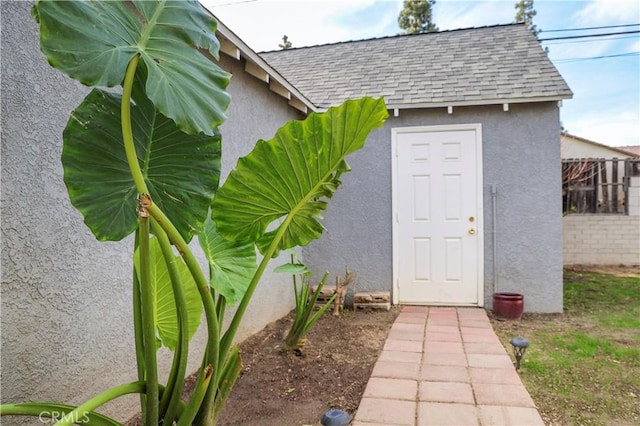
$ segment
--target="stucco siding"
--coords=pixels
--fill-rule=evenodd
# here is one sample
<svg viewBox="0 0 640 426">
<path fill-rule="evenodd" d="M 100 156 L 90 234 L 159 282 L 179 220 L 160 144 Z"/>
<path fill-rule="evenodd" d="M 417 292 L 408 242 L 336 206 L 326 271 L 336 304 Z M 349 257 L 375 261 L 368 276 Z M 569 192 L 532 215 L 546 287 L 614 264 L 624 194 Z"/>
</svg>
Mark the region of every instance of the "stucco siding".
<svg viewBox="0 0 640 426">
<path fill-rule="evenodd" d="M 364 149 L 348 158 L 353 171 L 343 177 L 344 188 L 337 193 L 325 216 L 326 236 L 304 249 L 304 255 L 316 275 L 327 269 L 333 272 L 343 271 L 346 265 L 357 275 L 352 291 L 390 291 L 392 287 L 392 221 L 391 129 L 398 127 L 481 123 L 482 127 L 483 157 L 484 251 L 484 306 L 491 308 L 494 280 L 492 233 L 493 229 L 491 188 L 494 184 L 497 191 L 497 244 L 496 271 L 498 290 L 518 292 L 525 294 L 525 310 L 537 312 L 560 312 L 562 308 L 562 234 L 560 184 L 559 114 L 557 104 L 550 102 L 538 104 L 512 104 L 506 113 L 500 106 L 454 108 L 453 114 L 448 114 L 446 109 L 416 110 L 401 110 L 398 117 L 390 117 L 384 128 L 372 133 Z"/>
<path fill-rule="evenodd" d="M 30 14 L 31 2 L 2 2 L 1 6 L 2 52 L 2 191 L 1 195 L 2 233 L 2 289 L 1 299 L 2 329 L 2 402 L 40 401 L 47 400 L 69 403 L 81 402 L 110 387 L 136 379 L 131 313 L 132 239 L 111 243 L 99 243 L 84 224 L 80 213 L 71 206 L 63 183 L 60 159 L 62 146 L 61 135 L 70 113 L 81 101 L 89 90 L 52 69 L 39 51 L 37 26 Z M 224 57 L 224 66 L 235 73 L 229 90 L 233 98 L 228 121 L 223 128 L 223 175 L 227 174 L 235 164 L 238 155 L 245 155 L 259 138 L 270 138 L 278 127 L 299 115 L 288 105 L 286 100 L 269 91 L 267 85 L 242 73 L 242 63 Z M 269 275 L 259 287 L 255 299 L 259 301 L 251 304 L 239 336 L 246 336 L 288 312 L 294 305 L 290 281 Z M 123 421 L 135 411 L 138 397 L 132 396 L 118 400 L 105 411 Z M 204 336 L 201 329 L 192 344 L 190 370 L 196 370 L 201 358 Z M 162 374 L 166 374 L 171 362 L 171 353 L 162 350 L 159 356 Z M 1 422 L 6 425 L 35 423 L 6 418 Z"/>
</svg>

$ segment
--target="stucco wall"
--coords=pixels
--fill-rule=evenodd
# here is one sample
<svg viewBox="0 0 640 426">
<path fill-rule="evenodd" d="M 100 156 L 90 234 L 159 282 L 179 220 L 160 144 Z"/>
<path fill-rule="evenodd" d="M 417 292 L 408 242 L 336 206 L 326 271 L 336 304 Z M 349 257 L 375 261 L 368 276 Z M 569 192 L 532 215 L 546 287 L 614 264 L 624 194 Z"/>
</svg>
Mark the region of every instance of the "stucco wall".
<svg viewBox="0 0 640 426">
<path fill-rule="evenodd" d="M 390 291 L 392 287 L 392 218 L 391 129 L 395 127 L 482 123 L 484 190 L 484 268 L 485 306 L 490 308 L 494 285 L 491 203 L 491 185 L 497 188 L 497 277 L 499 291 L 513 291 L 525 294 L 525 311 L 560 312 L 562 308 L 562 235 L 560 181 L 559 111 L 556 103 L 537 104 L 511 104 L 508 113 L 498 106 L 454 108 L 453 114 L 447 114 L 446 108 L 426 110 L 401 110 L 398 117 L 390 117 L 383 129 L 374 132 L 363 149 L 347 159 L 353 170 L 343 178 L 344 188 L 337 192 L 326 214 L 324 223 L 329 231 L 322 239 L 312 243 L 304 251 L 305 258 L 317 274 L 323 270 L 342 271 L 347 264 L 358 276 L 351 291 Z"/>
<path fill-rule="evenodd" d="M 81 101 L 88 90 L 49 67 L 38 47 L 37 26 L 30 15 L 31 2 L 2 2 L 2 192 L 1 196 L 2 232 L 2 287 L 1 302 L 2 351 L 1 356 L 2 402 L 36 401 L 47 400 L 69 403 L 81 402 L 101 391 L 136 378 L 131 317 L 131 239 L 115 243 L 98 243 L 84 224 L 80 214 L 71 206 L 62 180 L 61 153 L 61 134 L 70 113 Z M 223 127 L 223 172 L 225 176 L 235 164 L 238 155 L 245 155 L 259 138 L 270 138 L 281 124 L 300 115 L 287 105 L 287 101 L 268 90 L 267 85 L 242 73 L 243 63 L 223 57 L 224 66 L 234 73 L 229 90 L 233 98 L 228 121 Z M 290 281 L 269 274 L 257 291 L 238 336 L 244 337 L 287 313 L 294 305 Z M 135 411 L 139 398 L 132 396 L 117 400 L 106 412 L 122 421 Z M 204 334 L 201 330 L 194 340 L 190 370 L 195 370 L 201 358 Z M 160 356 L 161 370 L 166 374 L 170 364 L 170 353 L 162 351 Z M 38 420 L 32 421 L 3 418 L 2 424 L 41 424 Z"/>
</svg>

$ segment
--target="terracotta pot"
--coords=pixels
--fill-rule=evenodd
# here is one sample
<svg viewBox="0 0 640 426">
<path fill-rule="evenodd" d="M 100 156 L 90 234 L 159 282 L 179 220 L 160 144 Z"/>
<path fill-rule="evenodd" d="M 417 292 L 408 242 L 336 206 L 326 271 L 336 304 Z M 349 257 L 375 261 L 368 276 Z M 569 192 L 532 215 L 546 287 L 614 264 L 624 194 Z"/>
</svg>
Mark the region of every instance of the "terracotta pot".
<svg viewBox="0 0 640 426">
<path fill-rule="evenodd" d="M 524 297 L 522 294 L 506 292 L 502 292 L 493 294 L 493 311 L 495 315 L 505 319 L 520 319 L 522 315 L 524 306 Z"/>
</svg>

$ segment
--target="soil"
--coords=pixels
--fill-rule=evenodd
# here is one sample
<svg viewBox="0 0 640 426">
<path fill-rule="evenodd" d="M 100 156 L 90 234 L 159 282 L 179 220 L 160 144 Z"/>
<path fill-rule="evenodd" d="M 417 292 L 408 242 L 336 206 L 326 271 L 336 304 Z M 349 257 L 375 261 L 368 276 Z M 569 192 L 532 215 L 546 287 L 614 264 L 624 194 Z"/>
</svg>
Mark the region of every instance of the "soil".
<svg viewBox="0 0 640 426">
<path fill-rule="evenodd" d="M 269 325 L 259 333 L 244 341 L 239 347 L 243 363 L 243 371 L 226 404 L 219 425 L 317 425 L 325 412 L 333 408 L 340 409 L 353 416 L 358 406 L 374 365 L 381 351 L 389 331 L 399 311 L 396 307 L 389 311 L 379 310 L 345 310 L 340 316 L 324 315 L 307 334 L 307 342 L 301 349 L 294 352 L 283 352 L 280 347 L 293 319 L 292 314 Z"/>
<path fill-rule="evenodd" d="M 344 310 L 338 317 L 327 313 L 307 332 L 307 341 L 301 349 L 291 352 L 284 352 L 281 346 L 293 320 L 293 312 L 281 319 L 269 324 L 261 331 L 242 342 L 239 347 L 243 364 L 242 372 L 226 404 L 218 423 L 220 425 L 262 426 L 282 426 L 319 425 L 323 414 L 331 408 L 343 410 L 353 417 L 358 406 L 374 365 L 381 352 L 390 329 L 399 312 L 399 308 L 394 307 L 389 310 Z M 191 392 L 195 378 L 195 374 L 186 380 L 185 395 Z M 141 425 L 140 416 L 127 422 L 126 426 Z"/>
<path fill-rule="evenodd" d="M 585 272 L 583 271 L 598 272 L 608 274 L 616 276 L 623 276 L 640 277 L 640 265 L 583 265 L 577 264 L 565 267 L 565 271 L 566 270 L 573 272 Z"/>
</svg>

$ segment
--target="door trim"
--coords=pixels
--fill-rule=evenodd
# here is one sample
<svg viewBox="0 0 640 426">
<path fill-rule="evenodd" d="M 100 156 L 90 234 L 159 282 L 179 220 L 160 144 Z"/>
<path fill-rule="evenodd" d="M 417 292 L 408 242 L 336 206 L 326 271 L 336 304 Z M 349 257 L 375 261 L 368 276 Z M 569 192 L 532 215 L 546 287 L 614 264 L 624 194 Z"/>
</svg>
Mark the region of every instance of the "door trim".
<svg viewBox="0 0 640 426">
<path fill-rule="evenodd" d="M 399 284 L 399 261 L 398 254 L 399 250 L 398 231 L 398 195 L 397 186 L 398 182 L 397 145 L 398 135 L 404 133 L 466 131 L 470 130 L 475 131 L 476 139 L 476 190 L 478 195 L 477 226 L 477 234 L 478 242 L 477 253 L 478 257 L 477 262 L 478 303 L 472 306 L 484 307 L 484 245 L 483 174 L 482 126 L 479 122 L 468 124 L 397 127 L 391 129 L 392 171 L 392 258 L 393 265 L 392 304 L 398 304 Z"/>
</svg>

